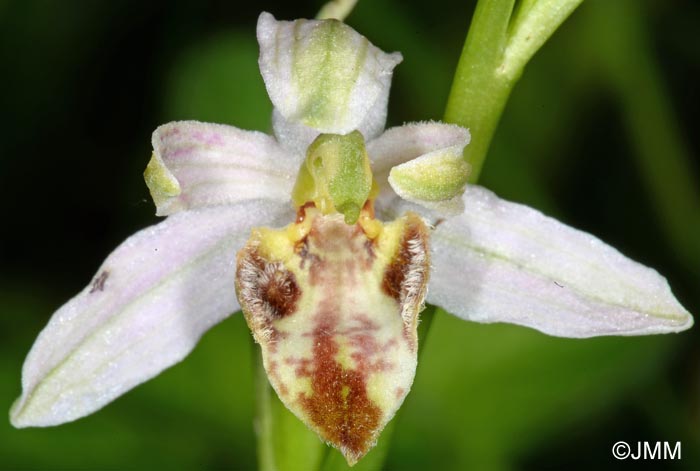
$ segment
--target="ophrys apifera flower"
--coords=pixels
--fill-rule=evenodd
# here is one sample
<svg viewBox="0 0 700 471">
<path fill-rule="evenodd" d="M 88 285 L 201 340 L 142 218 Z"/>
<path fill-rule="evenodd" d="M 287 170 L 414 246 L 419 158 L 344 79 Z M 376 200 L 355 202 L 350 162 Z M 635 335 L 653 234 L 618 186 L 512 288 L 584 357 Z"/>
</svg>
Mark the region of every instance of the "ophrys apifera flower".
<svg viewBox="0 0 700 471">
<path fill-rule="evenodd" d="M 133 235 L 111 254 L 85 289 L 56 312 L 30 352 L 23 370 L 23 393 L 10 413 L 15 426 L 52 426 L 87 415 L 186 356 L 206 330 L 241 307 L 261 349 L 268 376 L 283 402 L 325 440 L 340 448 L 352 463 L 369 449 L 409 392 L 416 366 L 418 312 L 425 300 L 469 321 L 518 323 L 558 336 L 631 335 L 680 331 L 692 325 L 692 318 L 672 295 L 665 280 L 657 273 L 630 260 L 592 236 L 563 225 L 527 207 L 502 201 L 483 187 L 465 187 L 469 168 L 461 158 L 470 136 L 464 128 L 438 123 L 416 123 L 383 131 L 392 71 L 401 55 L 384 53 L 337 20 L 280 22 L 263 13 L 258 26 L 261 71 L 274 106 L 273 136 L 218 125 L 189 122 L 172 123 L 157 129 L 153 136 L 154 153 L 145 176 L 160 215 L 169 216 L 164 222 Z"/>
</svg>

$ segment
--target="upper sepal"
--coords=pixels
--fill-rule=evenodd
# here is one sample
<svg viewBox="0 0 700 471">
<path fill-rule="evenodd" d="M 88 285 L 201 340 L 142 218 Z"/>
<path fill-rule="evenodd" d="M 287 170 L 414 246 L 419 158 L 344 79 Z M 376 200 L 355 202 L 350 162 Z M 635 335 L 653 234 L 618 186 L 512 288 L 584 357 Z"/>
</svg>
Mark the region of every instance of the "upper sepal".
<svg viewBox="0 0 700 471">
<path fill-rule="evenodd" d="M 257 33 L 260 49 L 259 65 L 268 93 L 275 108 L 273 123 L 275 134 L 283 145 L 302 152 L 319 133 L 346 134 L 357 129 L 369 140 L 383 131 L 386 115 L 386 110 L 393 69 L 403 59 L 399 53 L 386 54 L 350 27 L 337 20 L 313 20 L 277 21 L 270 13 L 262 13 L 258 19 Z"/>
</svg>

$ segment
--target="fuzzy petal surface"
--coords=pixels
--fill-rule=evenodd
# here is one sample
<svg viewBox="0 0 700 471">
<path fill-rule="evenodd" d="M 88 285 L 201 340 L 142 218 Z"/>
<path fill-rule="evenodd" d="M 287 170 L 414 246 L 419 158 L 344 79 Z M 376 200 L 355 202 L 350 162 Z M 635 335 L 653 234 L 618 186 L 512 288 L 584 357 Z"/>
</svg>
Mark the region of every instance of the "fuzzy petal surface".
<svg viewBox="0 0 700 471">
<path fill-rule="evenodd" d="M 692 327 L 693 318 L 674 297 L 666 280 L 657 272 L 626 257 L 594 236 L 567 226 L 529 207 L 502 200 L 489 190 L 476 186 L 469 186 L 464 195 L 464 212 L 459 216 L 442 220 L 433 214 L 428 216 L 436 227 L 432 235 L 432 269 L 427 301 L 463 319 L 485 323 L 504 322 L 527 326 L 555 336 L 580 338 L 607 335 L 639 335 L 678 332 Z"/>
<path fill-rule="evenodd" d="M 239 309 L 234 287 L 236 251 L 243 246 L 252 226 L 262 224 L 276 225 L 294 216 L 285 206 L 269 202 L 253 201 L 235 205 L 182 212 L 135 234 L 122 243 L 104 262 L 89 285 L 56 312 L 35 342 L 24 364 L 22 374 L 22 394 L 12 407 L 10 418 L 14 427 L 49 426 L 72 421 L 96 411 L 117 397 L 183 359 L 206 330 Z"/>
<path fill-rule="evenodd" d="M 357 224 L 348 225 L 340 214 L 325 215 L 315 208 L 306 206 L 295 223 L 282 230 L 258 229 L 238 256 L 237 289 L 243 312 L 256 340 L 260 344 L 268 377 L 283 403 L 325 441 L 338 448 L 352 466 L 373 447 L 380 432 L 394 415 L 411 387 L 417 362 L 417 324 L 425 293 L 429 268 L 428 250 L 428 230 L 421 218 L 411 213 L 383 226 L 365 210 Z"/>
<path fill-rule="evenodd" d="M 230 126 L 191 121 L 169 123 L 158 127 L 153 134 L 152 141 L 154 153 L 145 173 L 146 180 L 157 208 L 157 215 L 169 215 L 184 210 L 233 203 L 260 198 L 267 198 L 283 202 L 288 201 L 302 157 L 290 153 L 281 148 L 274 138 L 263 133 L 238 129 Z"/>
</svg>

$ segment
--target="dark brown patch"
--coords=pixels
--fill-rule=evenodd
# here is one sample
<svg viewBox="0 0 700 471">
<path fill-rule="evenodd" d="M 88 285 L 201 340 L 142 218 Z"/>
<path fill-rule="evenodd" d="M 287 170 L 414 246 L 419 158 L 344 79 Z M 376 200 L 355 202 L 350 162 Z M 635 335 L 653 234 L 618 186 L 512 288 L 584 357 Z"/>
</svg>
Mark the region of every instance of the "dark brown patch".
<svg viewBox="0 0 700 471">
<path fill-rule="evenodd" d="M 269 262 L 260 256 L 256 248 L 248 246 L 239 252 L 236 277 L 236 288 L 239 300 L 247 322 L 257 341 L 268 345 L 271 351 L 275 352 L 275 344 L 280 340 L 286 337 L 287 333 L 279 332 L 274 325 L 274 321 L 292 315 L 296 310 L 298 301 L 301 296 L 301 291 L 292 272 L 286 270 L 280 262 Z"/>
<path fill-rule="evenodd" d="M 407 224 L 406 229 L 400 242 L 398 250 L 392 261 L 386 269 L 384 275 L 382 282 L 382 288 L 385 293 L 394 299 L 399 303 L 402 301 L 401 296 L 406 278 L 410 269 L 413 256 L 410 249 L 409 244 L 414 241 L 425 241 L 425 233 L 419 225 L 409 221 Z"/>
<path fill-rule="evenodd" d="M 337 315 L 332 312 L 321 312 L 318 318 L 318 323 L 312 334 L 314 341 L 312 361 L 303 365 L 297 370 L 301 376 L 311 377 L 312 395 L 307 397 L 303 394 L 299 394 L 299 401 L 308 414 L 310 419 L 321 431 L 322 435 L 356 460 L 366 453 L 372 445 L 382 416 L 381 409 L 371 401 L 367 395 L 367 374 L 370 369 L 364 362 L 368 359 L 363 356 L 355 357 L 357 369 L 344 369 L 335 359 L 339 351 L 338 343 L 333 338 L 337 325 Z"/>
<path fill-rule="evenodd" d="M 297 302 L 300 296 L 300 291 L 296 283 L 295 276 L 290 272 L 285 270 L 283 271 L 276 271 L 272 279 L 264 289 L 263 297 L 272 308 L 277 318 L 285 317 L 295 312 Z"/>
<path fill-rule="evenodd" d="M 91 288 L 89 292 L 90 294 L 100 290 L 100 292 L 104 291 L 105 283 L 110 275 L 109 271 L 105 270 L 95 277 L 92 283 Z"/>
<path fill-rule="evenodd" d="M 301 291 L 298 286 L 294 274 L 282 266 L 281 263 L 271 263 L 264 260 L 256 253 L 250 253 L 254 262 L 259 271 L 257 291 L 256 296 L 270 308 L 271 315 L 274 320 L 289 316 L 295 312 L 297 303 L 301 295 Z"/>
</svg>

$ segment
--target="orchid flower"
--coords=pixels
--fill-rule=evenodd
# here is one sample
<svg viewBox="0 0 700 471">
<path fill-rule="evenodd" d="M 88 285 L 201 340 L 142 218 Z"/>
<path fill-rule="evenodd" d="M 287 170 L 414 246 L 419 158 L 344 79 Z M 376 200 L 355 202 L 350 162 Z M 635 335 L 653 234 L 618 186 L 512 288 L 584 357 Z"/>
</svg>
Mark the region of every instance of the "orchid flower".
<svg viewBox="0 0 700 471">
<path fill-rule="evenodd" d="M 267 376 L 283 403 L 324 440 L 340 449 L 352 465 L 371 448 L 410 390 L 417 367 L 417 317 L 425 301 L 465 320 L 488 323 L 507 322 L 534 328 L 551 335 L 576 338 L 606 335 L 641 335 L 682 331 L 693 325 L 693 318 L 674 297 L 665 279 L 653 270 L 631 260 L 593 236 L 567 226 L 528 207 L 502 200 L 485 188 L 467 184 L 469 166 L 462 157 L 471 135 L 462 127 L 436 122 L 411 123 L 384 131 L 392 73 L 402 55 L 384 53 L 342 22 L 331 20 L 278 21 L 264 12 L 257 23 L 261 72 L 273 105 L 273 135 L 192 121 L 164 124 L 153 133 L 153 155 L 144 175 L 162 222 L 132 235 L 109 255 L 88 286 L 55 313 L 29 352 L 22 371 L 22 394 L 10 410 L 15 427 L 50 426 L 72 421 L 89 414 L 186 357 L 206 330 L 241 308 L 261 350 Z"/>
</svg>

